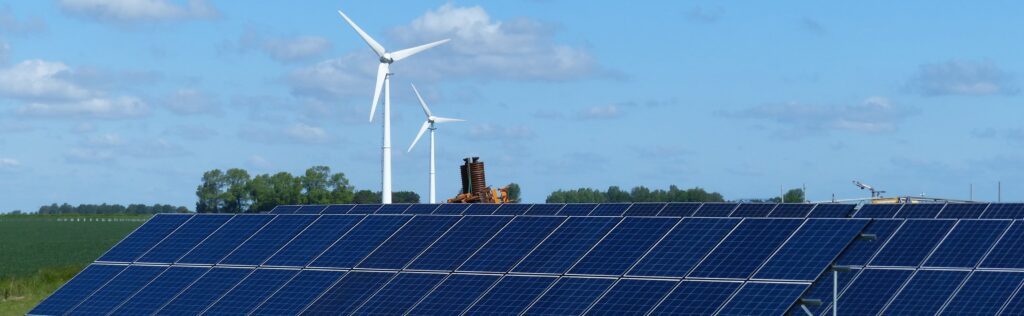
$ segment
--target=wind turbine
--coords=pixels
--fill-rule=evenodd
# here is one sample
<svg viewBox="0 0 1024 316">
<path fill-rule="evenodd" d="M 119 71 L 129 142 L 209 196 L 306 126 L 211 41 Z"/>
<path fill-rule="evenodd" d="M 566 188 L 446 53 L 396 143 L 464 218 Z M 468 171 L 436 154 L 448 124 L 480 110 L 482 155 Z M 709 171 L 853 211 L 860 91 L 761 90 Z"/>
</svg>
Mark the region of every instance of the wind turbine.
<svg viewBox="0 0 1024 316">
<path fill-rule="evenodd" d="M 383 127 L 382 166 L 382 203 L 390 204 L 392 200 L 391 167 L 390 110 L 390 79 L 391 75 L 390 66 L 394 62 L 399 61 L 426 50 L 445 43 L 450 39 L 442 40 L 414 47 L 392 52 L 388 51 L 365 32 L 340 10 L 338 12 L 341 16 L 358 34 L 379 57 L 380 64 L 378 68 L 372 105 L 369 120 L 373 122 L 382 87 L 384 91 Z"/>
<path fill-rule="evenodd" d="M 421 127 L 417 135 L 407 151 L 411 151 L 423 135 L 426 130 L 430 129 L 430 159 L 429 174 L 430 180 L 429 202 L 432 204 L 436 203 L 435 194 L 435 137 L 436 123 L 460 122 L 465 120 L 460 119 L 439 117 L 433 115 L 425 102 L 416 88 L 415 85 L 411 84 L 412 87 L 426 116 L 426 120 Z"/>
</svg>

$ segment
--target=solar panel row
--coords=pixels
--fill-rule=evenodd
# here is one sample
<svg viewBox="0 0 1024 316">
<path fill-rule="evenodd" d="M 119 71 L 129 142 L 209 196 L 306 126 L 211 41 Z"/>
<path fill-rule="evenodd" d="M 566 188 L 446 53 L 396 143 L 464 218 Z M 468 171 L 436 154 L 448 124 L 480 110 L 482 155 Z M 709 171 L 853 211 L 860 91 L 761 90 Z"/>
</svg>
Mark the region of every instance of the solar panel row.
<svg viewBox="0 0 1024 316">
<path fill-rule="evenodd" d="M 677 203 L 612 203 L 590 204 L 396 204 L 324 205 L 282 205 L 273 209 L 270 214 L 424 214 L 447 215 L 550 215 L 573 216 L 631 216 L 718 217 L 774 217 L 847 218 L 854 212 L 856 204 L 758 203 Z"/>
</svg>

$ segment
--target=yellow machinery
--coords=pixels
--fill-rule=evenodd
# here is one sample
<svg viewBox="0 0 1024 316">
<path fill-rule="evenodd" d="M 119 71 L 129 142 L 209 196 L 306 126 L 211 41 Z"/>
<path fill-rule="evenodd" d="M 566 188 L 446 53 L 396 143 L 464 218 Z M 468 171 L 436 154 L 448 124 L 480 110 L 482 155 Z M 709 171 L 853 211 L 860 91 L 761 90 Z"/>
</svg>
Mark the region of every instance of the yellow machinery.
<svg viewBox="0 0 1024 316">
<path fill-rule="evenodd" d="M 464 158 L 464 164 L 460 167 L 462 184 L 460 193 L 454 198 L 446 200 L 449 203 L 509 203 L 507 187 L 496 189 L 487 186 L 485 176 L 484 164 L 478 157 Z"/>
</svg>

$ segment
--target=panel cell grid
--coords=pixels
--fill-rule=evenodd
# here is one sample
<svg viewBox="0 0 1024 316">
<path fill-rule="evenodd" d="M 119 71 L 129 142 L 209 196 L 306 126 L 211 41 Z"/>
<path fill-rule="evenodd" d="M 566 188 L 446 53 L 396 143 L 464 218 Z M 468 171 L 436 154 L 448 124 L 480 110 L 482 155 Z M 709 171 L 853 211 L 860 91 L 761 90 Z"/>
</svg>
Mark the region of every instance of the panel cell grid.
<svg viewBox="0 0 1024 316">
<path fill-rule="evenodd" d="M 813 208 L 815 208 L 815 204 L 795 203 L 783 203 L 785 204 L 780 204 L 767 216 L 770 217 L 795 218 L 802 218 L 807 217 Z"/>
<path fill-rule="evenodd" d="M 622 216 L 630 206 L 632 204 L 626 203 L 602 203 L 592 210 L 589 215 L 592 216 Z"/>
<path fill-rule="evenodd" d="M 530 204 L 508 203 L 500 205 L 500 207 L 492 214 L 497 215 L 521 215 L 525 214 L 530 207 L 534 205 Z"/>
<path fill-rule="evenodd" d="M 407 208 L 404 214 L 419 215 L 430 214 L 434 212 L 439 205 L 437 204 L 414 204 Z"/>
<path fill-rule="evenodd" d="M 404 226 L 359 264 L 358 268 L 383 269 L 402 269 L 428 246 L 436 240 L 461 218 L 460 217 L 450 216 L 417 215 L 414 219 Z"/>
<path fill-rule="evenodd" d="M 96 261 L 115 262 L 132 262 L 144 254 L 176 229 L 195 215 L 181 215 L 157 214 L 152 218 L 141 226 L 134 232 L 120 242 Z"/>
<path fill-rule="evenodd" d="M 716 315 L 783 315 L 808 287 L 806 284 L 792 283 L 769 283 L 747 282 L 736 294 Z"/>
<path fill-rule="evenodd" d="M 292 239 L 299 233 L 303 231 L 309 224 L 316 220 L 318 216 L 314 215 L 279 215 L 267 224 L 254 235 L 239 246 L 219 264 L 250 265 L 260 265 Z"/>
<path fill-rule="evenodd" d="M 1020 255 L 1024 252 L 1024 222 L 1017 220 L 1011 226 L 1000 239 L 995 246 L 983 261 L 980 267 L 985 268 L 1024 269 L 1024 256 Z"/>
<path fill-rule="evenodd" d="M 657 216 L 661 211 L 668 203 L 633 203 L 626 211 L 623 216 Z"/>
<path fill-rule="evenodd" d="M 686 281 L 684 280 L 661 302 L 653 312 L 652 315 L 711 315 L 722 306 L 743 283 L 741 282 L 720 282 Z"/>
<path fill-rule="evenodd" d="M 557 278 L 551 277 L 517 276 L 509 275 L 503 278 L 471 307 L 466 314 L 475 315 L 516 315 L 520 313 L 524 310 L 552 284 Z"/>
<path fill-rule="evenodd" d="M 601 241 L 568 272 L 572 274 L 622 275 L 644 254 L 670 230 L 680 220 L 676 218 L 627 217 Z"/>
<path fill-rule="evenodd" d="M 969 272 L 965 271 L 952 271 L 920 270 L 915 273 L 907 284 L 896 296 L 883 313 L 890 315 L 935 315 L 967 276 Z"/>
<path fill-rule="evenodd" d="M 837 264 L 842 265 L 852 265 L 861 266 L 866 265 L 882 245 L 884 245 L 904 222 L 903 220 L 872 220 L 864 229 L 864 234 L 871 234 L 877 237 L 874 239 L 855 239 L 848 248 L 842 252 L 837 260 Z"/>
<path fill-rule="evenodd" d="M 458 270 L 463 271 L 507 272 L 541 242 L 566 219 L 562 217 L 548 217 L 522 216 L 514 219 L 463 264 Z"/>
<path fill-rule="evenodd" d="M 357 204 L 352 207 L 346 214 L 374 214 L 384 205 L 380 204 Z"/>
<path fill-rule="evenodd" d="M 139 259 L 138 262 L 157 263 L 173 263 L 219 228 L 226 222 L 231 219 L 233 215 L 217 214 L 212 214 L 208 215 L 197 215 L 181 226 L 182 227 L 171 234 Z"/>
<path fill-rule="evenodd" d="M 458 315 L 471 305 L 475 300 L 484 294 L 500 277 L 496 275 L 453 274 L 449 277 L 440 285 L 431 292 L 410 311 L 408 315 Z"/>
<path fill-rule="evenodd" d="M 995 243 L 999 237 L 1012 223 L 1008 220 L 960 220 L 949 234 L 927 260 L 924 265 L 930 267 L 948 267 L 973 268 L 981 261 L 982 257 Z"/>
<path fill-rule="evenodd" d="M 753 273 L 804 221 L 800 219 L 754 219 L 745 219 L 745 220 L 690 273 L 689 277 L 714 278 L 736 278 L 745 279 L 750 277 Z"/>
<path fill-rule="evenodd" d="M 60 315 L 65 313 L 76 306 L 80 302 L 124 270 L 126 266 L 106 265 L 102 265 L 92 264 L 87 267 L 75 277 L 52 294 L 32 310 L 29 314 L 36 315 Z"/>
<path fill-rule="evenodd" d="M 1024 273 L 1018 272 L 999 272 L 975 271 L 943 310 L 942 313 L 946 315 L 996 315 L 999 310 L 1024 280 Z"/>
<path fill-rule="evenodd" d="M 111 315 L 151 315 L 175 296 L 211 269 L 208 268 L 172 266 L 143 288 L 122 305 L 113 311 Z"/>
<path fill-rule="evenodd" d="M 669 203 L 660 211 L 659 216 L 687 217 L 692 216 L 702 205 L 702 203 Z"/>
<path fill-rule="evenodd" d="M 68 315 L 102 315 L 108 313 L 119 305 L 126 299 L 151 281 L 164 271 L 166 267 L 142 266 L 130 266 L 111 280 L 111 281 L 95 292 L 70 312 Z"/>
<path fill-rule="evenodd" d="M 699 217 L 727 217 L 737 208 L 739 204 L 735 203 L 704 203 L 692 216 Z"/>
<path fill-rule="evenodd" d="M 946 204 L 932 203 L 925 204 L 907 204 L 902 207 L 894 217 L 899 218 L 935 218 L 940 212 L 945 205 Z"/>
<path fill-rule="evenodd" d="M 615 279 L 605 278 L 586 278 L 562 277 L 542 296 L 526 311 L 525 315 L 582 315 L 590 305 L 594 302 L 610 287 L 615 283 Z"/>
<path fill-rule="evenodd" d="M 881 269 L 862 270 L 846 291 L 841 294 L 838 303 L 838 311 L 850 315 L 876 315 L 901 287 L 914 271 L 910 270 Z"/>
<path fill-rule="evenodd" d="M 347 274 L 339 281 L 307 308 L 302 314 L 305 315 L 346 315 L 351 313 L 363 303 L 368 298 L 381 288 L 391 279 L 395 276 L 395 273 L 375 272 L 358 272 L 354 271 Z"/>
<path fill-rule="evenodd" d="M 293 213 L 289 213 L 292 214 L 320 214 L 326 209 L 327 205 L 305 205 L 303 206 L 302 206 L 297 210 Z"/>
<path fill-rule="evenodd" d="M 336 215 L 347 214 L 356 206 L 351 204 L 341 204 L 339 205 L 330 205 L 323 210 L 321 214 L 327 214 Z"/>
<path fill-rule="evenodd" d="M 535 204 L 527 211 L 526 215 L 556 215 L 566 204 Z"/>
<path fill-rule="evenodd" d="M 417 258 L 407 269 L 420 270 L 439 270 L 450 271 L 455 269 L 461 264 L 511 220 L 512 216 L 472 216 L 465 217 L 454 226 Z"/>
<path fill-rule="evenodd" d="M 269 213 L 272 214 L 293 214 L 302 206 L 300 205 L 278 205 L 273 208 Z"/>
<path fill-rule="evenodd" d="M 909 219 L 879 252 L 871 262 L 871 266 L 906 266 L 915 267 L 921 265 L 925 258 L 938 244 L 955 223 L 955 220 L 919 220 Z"/>
<path fill-rule="evenodd" d="M 302 310 L 339 279 L 345 275 L 345 272 L 337 271 L 304 270 L 299 273 L 284 286 L 265 301 L 253 312 L 253 315 L 298 315 Z"/>
<path fill-rule="evenodd" d="M 408 310 L 447 276 L 446 274 L 426 273 L 400 273 L 379 291 L 366 301 L 355 313 L 365 315 L 402 315 Z"/>
<path fill-rule="evenodd" d="M 809 219 L 783 246 L 753 277 L 757 279 L 811 281 L 815 280 L 853 239 L 857 236 L 867 223 L 866 220 L 828 219 Z"/>
<path fill-rule="evenodd" d="M 980 218 L 981 214 L 985 211 L 989 204 L 985 203 L 966 203 L 962 204 L 947 204 L 936 218 L 968 219 L 973 219 Z"/>
<path fill-rule="evenodd" d="M 363 219 L 362 215 L 323 215 L 308 227 L 268 260 L 263 264 L 270 266 L 306 266 L 321 253 Z"/>
<path fill-rule="evenodd" d="M 241 282 L 222 297 L 212 306 L 203 313 L 203 315 L 247 315 L 268 297 L 281 287 L 298 273 L 298 270 L 265 269 L 258 269 Z"/>
<path fill-rule="evenodd" d="M 436 208 L 432 214 L 439 215 L 459 215 L 463 214 L 470 204 L 462 203 L 447 203 L 445 204 L 441 204 Z"/>
<path fill-rule="evenodd" d="M 990 219 L 1020 219 L 1024 218 L 1024 203 L 993 203 L 982 213 L 981 218 Z"/>
<path fill-rule="evenodd" d="M 854 217 L 857 218 L 893 218 L 895 215 L 904 204 L 866 204 L 861 207 L 859 211 L 857 211 Z"/>
<path fill-rule="evenodd" d="M 679 282 L 675 281 L 651 280 L 625 279 L 620 279 L 610 290 L 593 305 L 587 313 L 587 315 L 642 315 L 653 309 L 658 302 L 667 295 L 675 286 Z"/>
<path fill-rule="evenodd" d="M 742 203 L 728 216 L 733 217 L 767 217 L 777 205 L 773 203 Z"/>
<path fill-rule="evenodd" d="M 560 209 L 557 215 L 564 216 L 586 216 L 597 207 L 597 204 L 567 204 Z"/>
<path fill-rule="evenodd" d="M 409 220 L 412 216 L 400 216 L 389 215 L 385 216 L 368 216 L 337 241 L 309 265 L 315 267 L 349 268 L 353 267 L 380 244 L 393 234 Z"/>
<path fill-rule="evenodd" d="M 619 222 L 621 218 L 613 217 L 570 217 L 567 221 L 538 246 L 533 252 L 519 263 L 513 271 L 529 273 L 553 273 L 560 274 L 564 273 L 581 257 L 589 250 Z"/>
<path fill-rule="evenodd" d="M 856 204 L 817 204 L 807 217 L 812 218 L 849 218 L 852 213 L 853 215 Z"/>
<path fill-rule="evenodd" d="M 410 204 L 385 204 L 375 211 L 374 214 L 401 214 L 405 213 L 410 206 Z"/>
<path fill-rule="evenodd" d="M 225 268 L 214 268 L 204 275 L 157 312 L 157 315 L 197 315 L 213 303 L 236 284 L 250 274 L 255 269 Z"/>
<path fill-rule="evenodd" d="M 502 204 L 482 203 L 474 203 L 465 211 L 464 215 L 490 215 L 494 213 L 498 208 L 502 206 Z"/>
<path fill-rule="evenodd" d="M 741 220 L 730 218 L 685 218 L 670 232 L 626 274 L 636 276 L 683 277 L 731 231 Z"/>
<path fill-rule="evenodd" d="M 276 216 L 294 216 L 292 215 L 278 215 L 270 216 L 248 215 L 237 215 L 225 224 L 212 235 L 190 251 L 179 260 L 178 263 L 199 264 L 216 264 L 226 256 L 240 244 L 251 236 Z"/>
</svg>

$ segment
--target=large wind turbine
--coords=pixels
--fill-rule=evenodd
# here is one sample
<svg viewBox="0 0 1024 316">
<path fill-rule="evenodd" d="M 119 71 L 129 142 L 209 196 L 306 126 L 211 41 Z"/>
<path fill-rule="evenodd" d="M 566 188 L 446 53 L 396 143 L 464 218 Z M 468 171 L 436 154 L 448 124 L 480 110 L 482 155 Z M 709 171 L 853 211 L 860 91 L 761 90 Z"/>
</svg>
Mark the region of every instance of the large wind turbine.
<svg viewBox="0 0 1024 316">
<path fill-rule="evenodd" d="M 382 87 L 384 91 L 384 105 L 383 114 L 384 118 L 383 129 L 382 164 L 382 203 L 390 204 L 392 200 L 391 167 L 390 110 L 390 65 L 395 62 L 406 58 L 449 41 L 446 39 L 423 45 L 396 51 L 390 53 L 382 46 L 367 34 L 340 10 L 338 12 L 344 20 L 348 23 L 379 57 L 380 64 L 378 68 L 372 105 L 369 120 L 373 122 Z"/>
<path fill-rule="evenodd" d="M 421 127 L 417 135 L 407 151 L 411 151 L 425 132 L 426 130 L 430 129 L 430 152 L 429 175 L 430 186 L 429 195 L 429 203 L 433 204 L 436 203 L 435 192 L 435 129 L 436 131 L 435 123 L 461 122 L 465 120 L 450 118 L 438 117 L 433 115 L 427 105 L 414 85 L 411 85 L 426 116 L 426 120 Z"/>
</svg>

